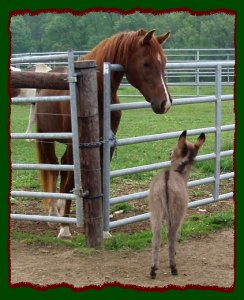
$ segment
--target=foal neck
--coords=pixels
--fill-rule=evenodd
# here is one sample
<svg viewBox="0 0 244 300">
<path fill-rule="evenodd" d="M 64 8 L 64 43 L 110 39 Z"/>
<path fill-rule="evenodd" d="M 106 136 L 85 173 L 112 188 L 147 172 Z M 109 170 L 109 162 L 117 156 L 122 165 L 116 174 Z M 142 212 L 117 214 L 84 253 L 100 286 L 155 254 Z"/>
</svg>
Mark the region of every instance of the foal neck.
<svg viewBox="0 0 244 300">
<path fill-rule="evenodd" d="M 177 166 L 173 166 L 172 169 L 172 171 L 177 173 L 178 174 L 187 182 L 188 180 L 192 165 L 193 164 L 183 164 L 180 162 Z"/>
</svg>

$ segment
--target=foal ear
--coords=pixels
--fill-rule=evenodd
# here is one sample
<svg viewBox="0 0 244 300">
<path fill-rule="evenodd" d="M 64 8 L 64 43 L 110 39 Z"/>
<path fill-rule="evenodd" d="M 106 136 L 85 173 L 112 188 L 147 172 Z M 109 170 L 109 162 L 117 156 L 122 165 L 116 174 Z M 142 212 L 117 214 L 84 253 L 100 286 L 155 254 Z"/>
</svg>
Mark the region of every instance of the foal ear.
<svg viewBox="0 0 244 300">
<path fill-rule="evenodd" d="M 142 44 L 145 45 L 149 43 L 149 42 L 152 38 L 155 31 L 155 30 L 156 29 L 152 30 L 148 32 L 147 32 L 142 41 Z"/>
<path fill-rule="evenodd" d="M 198 150 L 204 143 L 206 138 L 205 139 L 205 134 L 203 133 L 201 133 L 197 140 L 195 144 L 195 146 Z"/>
<path fill-rule="evenodd" d="M 184 130 L 181 134 L 179 138 L 179 140 L 183 138 L 185 139 L 187 134 L 187 130 Z"/>
<path fill-rule="evenodd" d="M 178 145 L 180 148 L 184 147 L 184 146 L 186 143 L 186 139 L 187 131 L 186 130 L 182 132 L 178 140 Z"/>
<path fill-rule="evenodd" d="M 170 32 L 167 32 L 162 35 L 157 37 L 157 39 L 159 43 L 160 44 L 161 44 L 170 36 Z"/>
</svg>

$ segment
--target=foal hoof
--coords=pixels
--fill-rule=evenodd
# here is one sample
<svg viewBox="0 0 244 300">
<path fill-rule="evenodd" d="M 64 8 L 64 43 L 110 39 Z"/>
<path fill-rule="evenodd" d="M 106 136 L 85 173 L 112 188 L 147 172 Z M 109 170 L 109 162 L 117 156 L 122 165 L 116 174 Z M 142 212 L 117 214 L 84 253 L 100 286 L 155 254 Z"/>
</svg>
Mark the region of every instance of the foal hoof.
<svg viewBox="0 0 244 300">
<path fill-rule="evenodd" d="M 150 275 L 151 279 L 155 279 L 156 277 L 156 273 L 157 267 L 153 266 L 152 265 Z"/>
<path fill-rule="evenodd" d="M 70 227 L 61 227 L 59 233 L 57 237 L 59 239 L 69 239 L 71 238 L 71 234 L 69 228 Z"/>
<path fill-rule="evenodd" d="M 174 275 L 178 275 L 178 271 L 176 267 L 177 266 L 172 266 L 171 269 L 171 274 Z"/>
</svg>

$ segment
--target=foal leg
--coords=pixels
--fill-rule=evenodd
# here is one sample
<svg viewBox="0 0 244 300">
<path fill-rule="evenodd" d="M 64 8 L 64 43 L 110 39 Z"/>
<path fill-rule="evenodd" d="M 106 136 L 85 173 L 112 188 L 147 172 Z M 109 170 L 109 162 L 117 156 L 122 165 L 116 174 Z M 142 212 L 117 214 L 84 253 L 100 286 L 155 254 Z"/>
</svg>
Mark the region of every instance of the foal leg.
<svg viewBox="0 0 244 300">
<path fill-rule="evenodd" d="M 150 275 L 151 278 L 154 279 L 156 278 L 156 270 L 158 270 L 159 262 L 159 256 L 161 240 L 162 220 L 163 215 L 162 214 L 162 210 L 154 210 L 156 211 L 151 211 L 151 226 L 153 235 L 152 240 L 152 261 Z"/>
<path fill-rule="evenodd" d="M 172 275 L 178 275 L 178 271 L 176 265 L 175 257 L 176 251 L 176 245 L 177 233 L 180 226 L 181 220 L 182 219 L 175 219 L 170 221 L 172 222 L 168 222 L 168 234 L 167 234 L 169 246 L 168 247 L 169 259 L 169 263 Z"/>
</svg>

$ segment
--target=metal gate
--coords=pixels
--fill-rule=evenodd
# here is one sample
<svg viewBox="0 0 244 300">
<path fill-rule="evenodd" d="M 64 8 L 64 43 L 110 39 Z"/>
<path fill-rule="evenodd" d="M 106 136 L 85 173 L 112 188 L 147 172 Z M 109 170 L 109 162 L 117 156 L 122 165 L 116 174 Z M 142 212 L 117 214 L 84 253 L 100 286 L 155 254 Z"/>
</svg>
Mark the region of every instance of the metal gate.
<svg viewBox="0 0 244 300">
<path fill-rule="evenodd" d="M 221 89 L 222 83 L 221 76 L 226 69 L 234 67 L 234 61 L 213 61 L 209 62 L 168 63 L 165 70 L 184 69 L 190 69 L 215 68 L 215 95 L 209 96 L 193 97 L 177 99 L 173 101 L 173 105 L 179 105 L 215 102 L 215 127 L 200 128 L 188 130 L 188 135 L 194 135 L 202 133 L 215 133 L 215 149 L 213 153 L 198 156 L 196 159 L 197 161 L 214 159 L 215 163 L 213 176 L 188 182 L 188 186 L 191 187 L 199 185 L 212 183 L 214 185 L 213 190 L 213 196 L 208 198 L 197 200 L 189 203 L 188 207 L 194 207 L 233 197 L 233 192 L 219 195 L 220 180 L 234 178 L 234 172 L 226 173 L 220 175 L 220 158 L 226 156 L 233 156 L 233 150 L 221 151 L 221 132 L 224 131 L 234 130 L 235 124 L 221 126 L 221 101 L 233 100 L 233 95 L 222 95 Z M 149 212 L 139 215 L 110 222 L 109 217 L 109 213 L 110 205 L 133 200 L 144 198 L 148 196 L 148 191 L 144 191 L 122 196 L 110 198 L 110 178 L 117 176 L 121 176 L 135 173 L 155 170 L 171 166 L 169 161 L 165 161 L 161 163 L 140 166 L 112 171 L 110 169 L 111 128 L 110 130 L 111 116 L 111 111 L 144 108 L 150 108 L 150 104 L 146 102 L 140 102 L 120 104 L 111 104 L 111 93 L 110 89 L 111 81 L 111 72 L 122 71 L 123 69 L 121 65 L 117 65 L 105 63 L 104 68 L 104 133 L 103 156 L 103 206 L 104 230 L 107 231 L 114 228 L 139 221 L 145 220 L 149 218 Z M 119 139 L 116 142 L 116 146 L 120 146 L 145 142 L 157 141 L 165 139 L 176 138 L 180 135 L 181 131 L 170 132 L 159 134 Z"/>
</svg>

